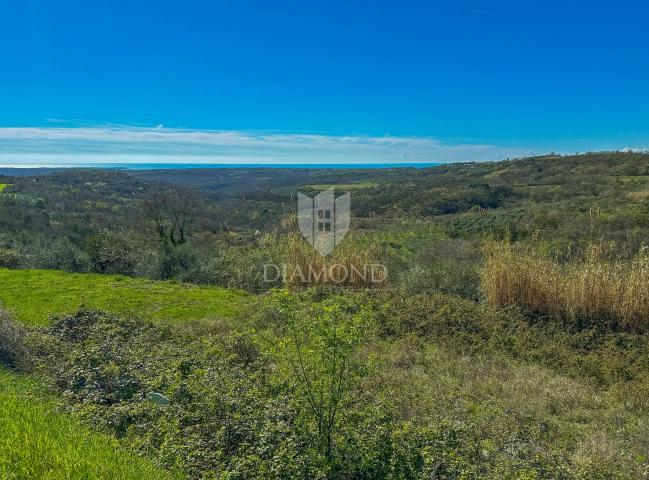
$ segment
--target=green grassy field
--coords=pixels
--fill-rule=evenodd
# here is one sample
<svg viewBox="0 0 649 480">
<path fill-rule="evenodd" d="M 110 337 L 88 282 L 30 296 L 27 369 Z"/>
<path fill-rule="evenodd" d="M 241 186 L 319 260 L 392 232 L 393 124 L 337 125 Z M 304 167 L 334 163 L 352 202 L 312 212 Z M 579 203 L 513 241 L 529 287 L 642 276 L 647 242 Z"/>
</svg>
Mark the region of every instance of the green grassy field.
<svg viewBox="0 0 649 480">
<path fill-rule="evenodd" d="M 15 374 L 0 368 L 0 479 L 136 479 L 153 478 L 157 479 L 178 478 L 147 461 L 121 449 L 117 441 L 109 436 L 92 432 L 72 416 L 58 413 L 55 400 L 41 388 L 28 376 Z M 179 322 L 231 316 L 248 297 L 245 293 L 214 287 L 201 287 L 116 276 L 89 274 L 73 274 L 59 271 L 39 270 L 16 270 L 0 269 L 0 306 L 10 311 L 22 322 L 33 325 L 47 324 L 50 315 L 73 312 L 81 305 L 91 308 L 104 309 L 114 313 L 131 314 L 154 320 Z"/>
<path fill-rule="evenodd" d="M 46 324 L 51 315 L 76 311 L 81 306 L 100 309 L 119 314 L 135 315 L 152 320 L 161 320 L 179 323 L 188 320 L 198 320 L 231 316 L 248 297 L 245 293 L 218 287 L 200 287 L 176 283 L 155 281 L 113 275 L 79 274 L 48 270 L 18 270 L 0 269 L 0 307 L 13 313 L 17 319 L 27 324 L 36 325 Z"/>
<path fill-rule="evenodd" d="M 11 184 L 0 183 L 0 192 L 3 192 L 4 191 L 6 187 L 11 186 Z"/>
<path fill-rule="evenodd" d="M 30 378 L 13 374 L 0 368 L 0 479 L 45 479 L 49 480 L 92 479 L 143 479 L 147 478 L 164 479 L 178 478 L 142 458 L 121 449 L 116 440 L 106 435 L 91 432 L 71 416 L 57 412 L 55 400 L 35 385 Z"/>
</svg>

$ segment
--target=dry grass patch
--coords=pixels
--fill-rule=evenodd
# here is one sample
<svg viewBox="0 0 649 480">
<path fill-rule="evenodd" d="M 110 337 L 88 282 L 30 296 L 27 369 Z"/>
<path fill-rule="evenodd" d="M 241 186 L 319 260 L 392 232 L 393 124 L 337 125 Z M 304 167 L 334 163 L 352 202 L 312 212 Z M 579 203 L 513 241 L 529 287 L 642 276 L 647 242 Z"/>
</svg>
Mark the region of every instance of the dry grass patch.
<svg viewBox="0 0 649 480">
<path fill-rule="evenodd" d="M 488 303 L 496 307 L 512 305 L 522 305 L 533 311 L 562 317 L 579 322 L 584 320 L 612 322 L 624 328 L 635 329 L 646 329 L 649 325 L 649 251 L 643 249 L 632 260 L 621 260 L 611 259 L 611 253 L 614 249 L 614 245 L 591 245 L 581 259 L 562 264 L 528 246 L 515 245 L 508 241 L 490 241 L 485 244 L 486 261 L 481 273 L 481 287 Z"/>
<path fill-rule="evenodd" d="M 637 191 L 629 192 L 627 195 L 630 200 L 635 201 L 641 201 L 647 198 L 649 198 L 649 190 L 639 190 L 641 191 Z"/>
<path fill-rule="evenodd" d="M 353 241 L 343 241 L 330 256 L 325 257 L 321 255 L 299 235 L 293 234 L 288 237 L 286 254 L 282 275 L 284 285 L 289 288 L 298 288 L 319 285 L 326 285 L 362 288 L 380 288 L 387 285 L 387 271 L 379 260 L 381 250 L 376 244 L 360 245 Z"/>
</svg>

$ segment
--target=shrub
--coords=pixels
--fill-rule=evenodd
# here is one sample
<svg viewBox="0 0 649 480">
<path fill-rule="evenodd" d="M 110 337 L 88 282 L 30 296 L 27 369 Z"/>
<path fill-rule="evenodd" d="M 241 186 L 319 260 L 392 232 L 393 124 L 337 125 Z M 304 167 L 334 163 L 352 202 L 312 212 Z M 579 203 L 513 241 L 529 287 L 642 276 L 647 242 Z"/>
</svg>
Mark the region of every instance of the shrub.
<svg viewBox="0 0 649 480">
<path fill-rule="evenodd" d="M 230 288 L 244 289 L 253 292 L 259 292 L 268 290 L 282 285 L 277 281 L 268 281 L 264 276 L 264 265 L 277 263 L 276 257 L 272 246 L 269 248 L 232 247 L 223 252 L 224 257 L 223 262 L 225 266 L 226 286 Z"/>
<path fill-rule="evenodd" d="M 8 313 L 4 311 L 0 311 L 0 362 L 6 366 L 12 368 L 25 368 L 29 365 L 30 357 L 26 342 L 27 333 L 25 328 L 20 324 L 14 321 Z"/>
<path fill-rule="evenodd" d="M 281 279 L 270 279 L 273 281 L 266 281 L 264 274 L 264 265 L 277 263 L 265 250 L 246 247 L 231 247 L 208 253 L 197 254 L 191 263 L 187 263 L 186 268 L 177 268 L 176 277 L 182 281 L 199 284 L 219 285 L 225 287 L 244 290 L 257 293 L 281 286 Z"/>
<path fill-rule="evenodd" d="M 39 356 L 40 371 L 54 381 L 83 417 L 123 439 L 140 452 L 155 454 L 165 466 L 182 469 L 190 478 L 210 478 L 216 471 L 224 478 L 249 479 L 297 478 L 310 479 L 389 478 L 470 477 L 476 468 L 471 467 L 473 446 L 462 446 L 469 434 L 456 426 L 424 427 L 403 425 L 390 409 L 358 382 L 366 367 L 355 351 L 367 321 L 363 303 L 337 296 L 315 303 L 289 295 L 272 299 L 278 310 L 289 305 L 296 316 L 285 324 L 285 341 L 274 349 L 275 341 L 252 333 L 240 333 L 224 338 L 197 337 L 132 319 L 126 319 L 94 311 L 82 311 L 58 318 L 33 347 Z M 146 400 L 151 391 L 168 397 L 170 404 L 162 407 Z"/>
<path fill-rule="evenodd" d="M 193 270 L 197 264 L 197 253 L 189 244 L 185 243 L 175 245 L 166 240 L 161 240 L 158 258 L 158 271 L 157 278 L 164 280 L 175 278 L 180 278 L 188 272 Z"/>
<path fill-rule="evenodd" d="M 17 268 L 21 265 L 22 261 L 22 257 L 20 253 L 16 250 L 8 248 L 0 248 L 0 267 L 11 268 Z"/>
<path fill-rule="evenodd" d="M 301 311 L 287 293 L 279 300 L 286 314 L 287 328 L 287 335 L 279 344 L 279 356 L 285 360 L 288 372 L 293 377 L 298 395 L 303 401 L 312 423 L 316 427 L 319 451 L 330 463 L 334 461 L 336 447 L 334 443 L 339 425 L 341 412 L 349 401 L 349 396 L 356 383 L 355 377 L 359 372 L 359 363 L 354 354 L 368 325 L 368 312 L 364 311 L 351 312 L 343 302 L 329 301 L 307 311 Z"/>
<path fill-rule="evenodd" d="M 138 258 L 142 251 L 143 247 L 135 238 L 134 234 L 123 234 L 116 232 L 105 230 L 89 238 L 87 242 L 87 251 L 94 270 L 99 273 L 134 275 L 138 263 Z"/>
<path fill-rule="evenodd" d="M 297 414 L 284 386 L 273 387 L 267 382 L 266 360 L 249 337 L 243 335 L 222 339 L 197 338 L 134 319 L 127 319 L 93 311 L 80 311 L 75 314 L 59 317 L 48 330 L 46 339 L 41 339 L 49 348 L 39 348 L 41 371 L 53 380 L 74 403 L 82 415 L 101 427 L 109 430 L 143 452 L 154 452 L 167 466 L 180 468 L 191 478 L 203 478 L 218 470 L 229 478 L 318 478 L 318 464 L 309 460 L 313 443 L 307 434 L 292 427 Z M 158 392 L 170 399 L 170 405 L 163 407 L 147 402 L 150 392 Z"/>
<path fill-rule="evenodd" d="M 91 271 L 92 267 L 90 258 L 87 253 L 83 251 L 67 239 L 63 238 L 55 240 L 51 245 L 45 247 L 44 244 L 38 254 L 38 265 L 40 268 L 65 270 L 71 272 L 86 272 Z"/>
<path fill-rule="evenodd" d="M 396 283 L 410 294 L 426 293 L 434 291 L 459 295 L 466 298 L 478 299 L 478 274 L 474 265 L 450 261 L 438 261 L 431 265 L 417 265 L 400 273 Z"/>
</svg>

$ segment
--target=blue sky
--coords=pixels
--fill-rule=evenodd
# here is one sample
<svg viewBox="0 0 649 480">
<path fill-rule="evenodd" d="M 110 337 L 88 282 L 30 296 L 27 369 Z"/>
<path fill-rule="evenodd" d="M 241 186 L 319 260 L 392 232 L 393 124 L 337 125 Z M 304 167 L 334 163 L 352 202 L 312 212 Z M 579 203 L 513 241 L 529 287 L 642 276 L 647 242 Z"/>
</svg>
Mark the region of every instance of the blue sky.
<svg viewBox="0 0 649 480">
<path fill-rule="evenodd" d="M 159 161 L 252 162 L 363 162 L 488 160 L 553 151 L 564 152 L 649 147 L 649 7 L 642 2 L 550 1 L 325 1 L 49 2 L 27 0 L 4 3 L 0 20 L 0 165 L 15 162 Z"/>
</svg>

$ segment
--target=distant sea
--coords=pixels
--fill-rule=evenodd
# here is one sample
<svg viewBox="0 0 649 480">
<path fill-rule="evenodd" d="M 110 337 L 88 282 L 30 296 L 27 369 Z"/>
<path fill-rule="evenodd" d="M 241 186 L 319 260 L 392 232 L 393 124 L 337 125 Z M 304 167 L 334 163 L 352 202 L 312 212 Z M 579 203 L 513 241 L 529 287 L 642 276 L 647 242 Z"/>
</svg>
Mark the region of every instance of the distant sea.
<svg viewBox="0 0 649 480">
<path fill-rule="evenodd" d="M 181 169 L 230 169 L 253 168 L 326 169 L 365 169 L 398 168 L 424 168 L 439 165 L 439 163 L 377 163 L 323 164 L 207 164 L 173 163 L 96 163 L 94 164 L 5 164 L 0 165 L 0 169 L 18 168 L 23 169 L 51 169 L 74 168 L 114 169 L 135 170 Z"/>
</svg>

